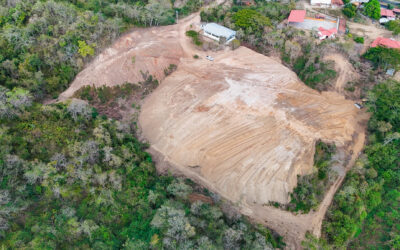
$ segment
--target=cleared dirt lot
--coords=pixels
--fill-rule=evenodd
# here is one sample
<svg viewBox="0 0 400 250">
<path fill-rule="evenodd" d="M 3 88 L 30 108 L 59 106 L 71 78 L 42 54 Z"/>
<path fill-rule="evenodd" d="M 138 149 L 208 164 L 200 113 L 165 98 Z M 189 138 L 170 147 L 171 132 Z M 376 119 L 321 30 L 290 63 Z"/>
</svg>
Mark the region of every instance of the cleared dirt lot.
<svg viewBox="0 0 400 250">
<path fill-rule="evenodd" d="M 197 14 L 184 19 L 177 25 L 135 31 L 123 37 L 78 75 L 70 88 L 60 98 L 68 98 L 79 88 L 88 84 L 112 86 L 126 82 L 136 82 L 141 80 L 140 70 L 145 70 L 162 80 L 160 86 L 144 101 L 139 121 L 145 138 L 151 143 L 151 151 L 155 153 L 159 162 L 167 164 L 238 205 L 242 213 L 270 227 L 284 236 L 289 248 L 298 248 L 307 230 L 319 236 L 322 220 L 335 192 L 344 177 L 339 178 L 331 188 L 317 211 L 306 215 L 297 215 L 265 205 L 270 201 L 288 202 L 288 193 L 296 184 L 298 174 L 306 174 L 312 171 L 315 140 L 320 139 L 335 143 L 345 155 L 344 168 L 350 165 L 362 148 L 364 141 L 364 128 L 361 124 L 366 118 L 364 113 L 355 108 L 352 102 L 335 92 L 317 92 L 305 86 L 293 72 L 276 61 L 243 47 L 234 51 L 204 52 L 195 48 L 183 33 L 200 22 Z M 165 78 L 163 70 L 171 63 L 178 64 L 178 70 Z M 211 54 L 215 59 L 213 63 L 203 58 Z M 193 59 L 196 53 L 202 59 Z M 135 55 L 135 63 L 130 62 Z"/>
</svg>

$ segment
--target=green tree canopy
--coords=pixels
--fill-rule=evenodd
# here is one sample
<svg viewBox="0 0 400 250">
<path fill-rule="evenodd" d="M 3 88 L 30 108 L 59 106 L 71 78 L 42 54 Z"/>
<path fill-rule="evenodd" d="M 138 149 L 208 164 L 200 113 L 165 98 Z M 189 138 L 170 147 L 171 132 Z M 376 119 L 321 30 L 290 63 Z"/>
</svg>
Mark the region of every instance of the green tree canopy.
<svg viewBox="0 0 400 250">
<path fill-rule="evenodd" d="M 365 14 L 370 17 L 374 19 L 379 19 L 381 17 L 380 12 L 380 4 L 378 0 L 372 0 L 365 4 Z"/>
<path fill-rule="evenodd" d="M 375 48 L 371 48 L 362 56 L 365 58 L 371 61 L 376 68 L 381 68 L 386 69 L 390 67 L 394 67 L 395 68 L 399 66 L 400 64 L 400 51 L 396 49 L 394 49 L 383 47 L 373 47 Z"/>
<path fill-rule="evenodd" d="M 261 30 L 266 26 L 270 26 L 271 24 L 269 18 L 264 16 L 258 12 L 254 10 L 250 9 L 242 9 L 234 14 L 233 17 L 234 22 L 236 27 L 241 28 L 248 31 L 249 29 L 253 31 L 256 31 Z"/>
</svg>

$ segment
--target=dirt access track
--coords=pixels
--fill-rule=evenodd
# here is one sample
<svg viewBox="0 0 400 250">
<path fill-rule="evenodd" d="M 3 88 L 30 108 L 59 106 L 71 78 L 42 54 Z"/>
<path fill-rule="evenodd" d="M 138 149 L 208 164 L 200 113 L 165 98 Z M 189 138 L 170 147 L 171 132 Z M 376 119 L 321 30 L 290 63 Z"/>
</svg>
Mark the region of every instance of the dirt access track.
<svg viewBox="0 0 400 250">
<path fill-rule="evenodd" d="M 142 81 L 140 70 L 149 72 L 161 81 L 160 86 L 144 100 L 139 120 L 143 135 L 151 144 L 150 151 L 154 153 L 158 166 L 165 164 L 189 177 L 236 204 L 242 213 L 276 231 L 284 237 L 288 249 L 299 249 L 307 231 L 319 236 L 324 215 L 336 191 L 344 177 L 345 170 L 331 187 L 317 211 L 300 216 L 266 205 L 270 201 L 289 202 L 288 194 L 297 184 L 297 175 L 310 174 L 313 170 L 314 143 L 319 139 L 335 143 L 343 155 L 339 162 L 344 170 L 351 166 L 364 145 L 364 128 L 362 124 L 367 116 L 337 92 L 320 93 L 305 86 L 290 69 L 269 58 L 244 47 L 234 51 L 204 52 L 197 49 L 185 35 L 185 31 L 198 24 L 200 19 L 198 14 L 194 14 L 171 26 L 136 30 L 118 40 L 115 44 L 100 55 L 83 71 L 76 78 L 69 89 L 60 96 L 61 100 L 71 97 L 75 91 L 85 85 L 110 86 L 124 83 Z M 165 78 L 164 69 L 171 63 L 178 65 L 178 70 Z M 216 58 L 213 62 L 204 59 L 207 54 Z M 201 59 L 192 58 L 196 53 Z"/>
</svg>

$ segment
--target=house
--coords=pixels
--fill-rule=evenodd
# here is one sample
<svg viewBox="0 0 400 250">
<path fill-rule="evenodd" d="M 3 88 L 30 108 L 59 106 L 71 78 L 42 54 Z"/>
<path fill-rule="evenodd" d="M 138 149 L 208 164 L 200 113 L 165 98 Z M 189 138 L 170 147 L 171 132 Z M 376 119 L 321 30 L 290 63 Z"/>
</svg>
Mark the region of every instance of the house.
<svg viewBox="0 0 400 250">
<path fill-rule="evenodd" d="M 379 37 L 373 41 L 371 45 L 371 47 L 375 47 L 379 46 L 396 49 L 400 49 L 400 42 L 393 39 L 387 38 Z"/>
<path fill-rule="evenodd" d="M 357 5 L 357 6 L 363 4 L 363 3 L 367 3 L 370 1 L 368 0 L 351 0 L 350 3 Z"/>
<path fill-rule="evenodd" d="M 318 30 L 318 36 L 320 40 L 323 40 L 329 38 L 334 38 L 337 33 L 337 29 L 335 28 L 329 29 L 329 30 L 322 27 L 319 27 Z"/>
<path fill-rule="evenodd" d="M 338 33 L 341 34 L 345 34 L 346 32 L 346 19 L 344 18 L 340 18 L 339 20 L 339 24 Z"/>
<path fill-rule="evenodd" d="M 395 8 L 392 10 L 395 14 L 396 15 L 400 15 L 400 9 Z"/>
<path fill-rule="evenodd" d="M 221 39 L 225 39 L 226 43 L 228 43 L 235 39 L 236 31 L 230 29 L 215 23 L 208 23 L 202 26 L 203 31 L 203 35 L 219 42 Z"/>
<path fill-rule="evenodd" d="M 388 19 L 389 20 L 395 20 L 396 16 L 392 10 L 381 8 L 381 17 L 384 18 Z"/>
</svg>

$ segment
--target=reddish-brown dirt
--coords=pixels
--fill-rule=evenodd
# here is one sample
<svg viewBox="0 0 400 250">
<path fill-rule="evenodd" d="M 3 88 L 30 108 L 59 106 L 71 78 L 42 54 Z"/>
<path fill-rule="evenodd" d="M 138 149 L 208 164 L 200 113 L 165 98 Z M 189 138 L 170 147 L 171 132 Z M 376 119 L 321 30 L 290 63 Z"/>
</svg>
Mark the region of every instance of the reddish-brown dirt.
<svg viewBox="0 0 400 250">
<path fill-rule="evenodd" d="M 186 30 L 196 28 L 200 20 L 197 13 L 182 20 L 176 25 L 136 30 L 124 36 L 99 56 L 83 71 L 76 78 L 70 88 L 60 96 L 61 100 L 71 97 L 76 90 L 88 84 L 113 86 L 121 83 L 142 81 L 140 71 L 148 71 L 162 82 L 160 86 L 144 100 L 139 120 L 144 136 L 151 144 L 151 150 L 159 161 L 177 170 L 236 204 L 244 214 L 270 227 L 284 236 L 289 248 L 298 248 L 307 230 L 319 236 L 323 218 L 333 196 L 344 177 L 347 168 L 351 166 L 364 143 L 364 129 L 365 113 L 355 108 L 352 102 L 335 92 L 318 92 L 305 86 L 293 72 L 276 61 L 243 47 L 233 51 L 206 52 L 198 50 L 185 35 Z M 265 205 L 270 201 L 289 202 L 288 193 L 297 185 L 297 176 L 313 172 L 314 145 L 317 139 L 335 143 L 344 156 L 341 160 L 342 174 L 331 187 L 317 211 L 304 215 L 298 215 Z M 171 64 L 179 65 L 177 71 L 165 78 L 164 71 Z M 205 60 L 206 54 L 216 58 L 213 62 Z M 196 53 L 201 59 L 192 58 Z M 135 63 L 131 62 L 135 55 Z"/>
</svg>

